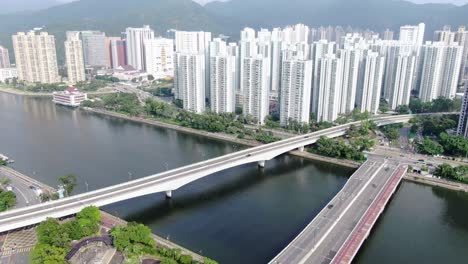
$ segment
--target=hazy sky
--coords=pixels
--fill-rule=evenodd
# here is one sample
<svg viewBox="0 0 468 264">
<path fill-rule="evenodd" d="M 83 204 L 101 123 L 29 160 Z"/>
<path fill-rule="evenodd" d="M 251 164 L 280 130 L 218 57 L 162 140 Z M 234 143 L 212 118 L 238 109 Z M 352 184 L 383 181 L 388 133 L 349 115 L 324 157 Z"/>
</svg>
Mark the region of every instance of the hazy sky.
<svg viewBox="0 0 468 264">
<path fill-rule="evenodd" d="M 468 3 L 468 0 L 408 0 L 415 3 L 451 3 L 460 5 Z M 213 0 L 194 0 L 197 2 L 204 4 L 208 2 L 215 1 Z M 69 2 L 74 0 L 60 0 L 58 1 L 65 2 Z M 11 0 L 6 0 L 9 1 Z M 254 1 L 256 0 L 251 0 Z M 227 0 L 223 0 L 225 1 Z"/>
</svg>

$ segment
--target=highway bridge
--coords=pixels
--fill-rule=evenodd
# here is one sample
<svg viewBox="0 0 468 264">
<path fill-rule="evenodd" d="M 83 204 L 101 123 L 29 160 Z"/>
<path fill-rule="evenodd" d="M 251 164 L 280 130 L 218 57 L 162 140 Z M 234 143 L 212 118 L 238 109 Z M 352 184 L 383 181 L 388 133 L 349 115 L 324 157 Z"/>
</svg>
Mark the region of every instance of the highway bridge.
<svg viewBox="0 0 468 264">
<path fill-rule="evenodd" d="M 331 138 L 344 135 L 349 127 L 353 124 L 359 126 L 362 122 L 355 122 L 338 126 L 315 132 L 244 150 L 179 168 L 116 185 L 58 200 L 14 210 L 0 214 L 0 232 L 7 231 L 39 223 L 49 217 L 58 218 L 75 214 L 85 207 L 93 205 L 98 207 L 142 196 L 161 192 L 165 192 L 167 197 L 172 197 L 172 192 L 194 181 L 220 171 L 245 164 L 257 162 L 260 167 L 265 167 L 265 162 L 285 153 L 298 149 L 303 151 L 305 146 L 313 144 L 322 136 Z M 407 122 L 415 115 L 397 115 L 393 116 L 371 118 L 378 126 Z"/>
</svg>

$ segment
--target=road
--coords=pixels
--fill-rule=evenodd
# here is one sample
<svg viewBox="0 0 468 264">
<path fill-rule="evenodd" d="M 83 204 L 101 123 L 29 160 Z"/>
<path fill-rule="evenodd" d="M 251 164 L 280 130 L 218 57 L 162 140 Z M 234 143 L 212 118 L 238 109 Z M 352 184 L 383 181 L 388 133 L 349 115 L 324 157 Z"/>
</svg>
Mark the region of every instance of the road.
<svg viewBox="0 0 468 264">
<path fill-rule="evenodd" d="M 288 139 L 269 144 L 264 145 L 226 155 L 180 168 L 117 185 L 51 202 L 41 204 L 21 209 L 13 210 L 0 214 L 0 232 L 38 223 L 44 220 L 48 217 L 53 217 L 57 218 L 73 214 L 90 205 L 101 206 L 153 193 L 175 190 L 193 181 L 204 177 L 216 172 L 244 164 L 269 160 L 275 157 L 301 147 L 315 143 L 321 136 L 336 137 L 345 134 L 351 124 L 359 125 L 361 122 L 355 122 Z M 376 123 L 380 125 L 403 122 L 406 122 L 414 116 L 409 115 L 401 116 L 382 117 L 373 119 Z"/>
<path fill-rule="evenodd" d="M 13 189 L 12 191 L 15 193 L 17 201 L 15 207 L 16 208 L 20 208 L 32 205 L 40 204 L 40 199 L 36 192 L 30 188 L 33 183 L 25 181 L 21 174 L 12 170 L 9 170 L 5 168 L 0 167 L 0 178 L 6 178 L 10 180 L 10 185 Z"/>
<path fill-rule="evenodd" d="M 399 165 L 398 162 L 380 157 L 375 157 L 371 156 L 351 177 L 343 188 L 297 237 L 275 258 L 269 263 L 295 263 L 299 264 L 310 263 L 330 263 L 359 222 L 374 200 L 378 195 L 392 175 L 397 169 Z"/>
</svg>

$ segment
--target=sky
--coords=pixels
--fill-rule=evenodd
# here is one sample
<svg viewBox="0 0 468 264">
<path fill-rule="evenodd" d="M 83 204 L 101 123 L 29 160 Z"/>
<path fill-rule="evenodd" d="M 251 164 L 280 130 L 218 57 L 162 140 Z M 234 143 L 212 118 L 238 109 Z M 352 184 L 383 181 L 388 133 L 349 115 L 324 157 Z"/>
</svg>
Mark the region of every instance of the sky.
<svg viewBox="0 0 468 264">
<path fill-rule="evenodd" d="M 419 3 L 451 3 L 459 5 L 467 4 L 468 2 L 468 0 L 409 0 L 410 2 Z M 214 1 L 212 0 L 193 0 L 201 4 L 205 4 L 208 2 Z M 61 2 L 70 2 L 74 0 L 72 0 L 58 0 Z M 9 1 L 11 0 L 6 0 Z M 251 0 L 254 1 L 256 0 Z M 223 0 L 225 1 L 227 0 Z"/>
</svg>

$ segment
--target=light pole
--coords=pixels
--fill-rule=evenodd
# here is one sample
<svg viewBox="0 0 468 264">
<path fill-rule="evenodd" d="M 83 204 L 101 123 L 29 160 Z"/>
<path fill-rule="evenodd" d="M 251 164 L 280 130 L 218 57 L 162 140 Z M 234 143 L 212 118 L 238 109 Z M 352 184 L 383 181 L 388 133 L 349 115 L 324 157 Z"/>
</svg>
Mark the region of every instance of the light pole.
<svg viewBox="0 0 468 264">
<path fill-rule="evenodd" d="M 128 172 L 129 180 L 130 182 L 132 179 L 132 173 L 130 172 Z"/>
</svg>

